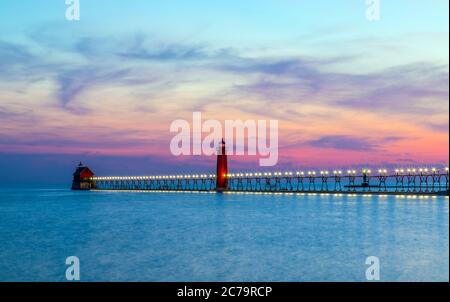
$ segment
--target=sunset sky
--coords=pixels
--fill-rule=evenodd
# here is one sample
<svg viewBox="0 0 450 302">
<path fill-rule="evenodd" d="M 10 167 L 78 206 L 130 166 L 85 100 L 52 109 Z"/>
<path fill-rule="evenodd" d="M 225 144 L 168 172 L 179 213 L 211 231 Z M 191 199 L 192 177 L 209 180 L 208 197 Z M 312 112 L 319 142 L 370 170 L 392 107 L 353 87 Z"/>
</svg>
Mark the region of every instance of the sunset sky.
<svg viewBox="0 0 450 302">
<path fill-rule="evenodd" d="M 174 157 L 170 152 L 170 123 L 176 119 L 191 120 L 193 111 L 202 112 L 204 119 L 279 120 L 279 163 L 274 170 L 330 167 L 446 165 L 449 159 L 449 2 L 445 0 L 381 0 L 381 19 L 373 23 L 366 19 L 365 0 L 330 1 L 270 0 L 183 0 L 157 1 L 81 0 L 81 21 L 68 22 L 65 18 L 65 0 L 1 0 L 0 8 L 0 166 L 8 171 L 0 176 L 2 182 L 31 182 L 37 176 L 41 182 L 66 181 L 80 159 L 100 175 L 149 174 L 191 171 L 209 171 L 214 169 L 214 157 Z M 259 170 L 257 158 L 232 158 L 230 162 L 231 170 Z"/>
</svg>

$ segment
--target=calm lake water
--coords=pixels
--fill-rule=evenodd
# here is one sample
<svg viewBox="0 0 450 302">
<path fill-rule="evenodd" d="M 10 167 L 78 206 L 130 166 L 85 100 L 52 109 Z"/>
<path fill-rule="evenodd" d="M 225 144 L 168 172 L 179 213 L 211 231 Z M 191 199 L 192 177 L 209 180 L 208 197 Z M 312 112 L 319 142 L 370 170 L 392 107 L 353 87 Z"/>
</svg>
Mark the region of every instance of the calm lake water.
<svg viewBox="0 0 450 302">
<path fill-rule="evenodd" d="M 401 199 L 393 197 L 361 197 L 257 195 L 162 193 L 74 192 L 64 189 L 28 189 L 22 190 L 0 189 L 0 281 L 65 281 L 66 257 L 74 255 L 81 259 L 81 281 L 365 281 L 366 259 L 369 255 L 380 258 L 381 281 L 449 281 L 449 202 L 447 197 L 432 199 Z"/>
</svg>

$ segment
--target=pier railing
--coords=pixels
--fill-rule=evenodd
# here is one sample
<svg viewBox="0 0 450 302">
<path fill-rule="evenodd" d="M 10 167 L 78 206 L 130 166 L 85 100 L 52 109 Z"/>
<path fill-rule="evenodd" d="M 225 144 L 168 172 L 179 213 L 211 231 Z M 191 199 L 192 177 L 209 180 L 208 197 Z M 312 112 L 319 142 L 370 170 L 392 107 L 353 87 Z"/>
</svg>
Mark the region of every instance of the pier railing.
<svg viewBox="0 0 450 302">
<path fill-rule="evenodd" d="M 374 194 L 406 194 L 429 195 L 448 195 L 449 189 L 449 172 L 447 168 L 442 170 L 434 169 L 398 169 L 389 173 L 385 168 L 375 171 L 366 168 L 359 173 L 355 170 L 341 171 L 315 171 L 248 173 L 234 173 L 226 175 L 228 182 L 228 192 L 275 192 L 311 193 Z M 216 176 L 211 174 L 197 174 L 192 175 L 146 176 L 124 177 L 95 177 L 91 179 L 96 190 L 129 190 L 152 191 L 216 191 Z"/>
</svg>

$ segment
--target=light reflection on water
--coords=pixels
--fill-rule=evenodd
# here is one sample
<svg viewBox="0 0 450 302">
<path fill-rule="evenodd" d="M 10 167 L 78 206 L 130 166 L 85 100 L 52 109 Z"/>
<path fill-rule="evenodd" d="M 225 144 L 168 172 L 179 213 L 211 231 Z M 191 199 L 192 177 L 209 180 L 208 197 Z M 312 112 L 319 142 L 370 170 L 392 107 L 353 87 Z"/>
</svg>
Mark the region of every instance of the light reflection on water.
<svg viewBox="0 0 450 302">
<path fill-rule="evenodd" d="M 98 192 L 74 192 L 67 190 L 5 190 L 0 190 L 0 280 L 42 281 L 65 281 L 65 258 L 76 254 L 81 260 L 81 281 L 332 281 L 365 281 L 365 257 L 376 256 L 381 260 L 381 281 L 449 281 L 449 198 L 423 199 L 407 199 L 375 196 L 265 195 Z"/>
</svg>

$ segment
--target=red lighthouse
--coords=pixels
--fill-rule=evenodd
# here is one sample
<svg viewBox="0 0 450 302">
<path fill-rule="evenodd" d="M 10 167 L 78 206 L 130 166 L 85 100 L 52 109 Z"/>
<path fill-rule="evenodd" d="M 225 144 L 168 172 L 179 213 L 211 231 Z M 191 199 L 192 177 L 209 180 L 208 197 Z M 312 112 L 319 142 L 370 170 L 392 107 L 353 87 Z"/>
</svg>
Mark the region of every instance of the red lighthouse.
<svg viewBox="0 0 450 302">
<path fill-rule="evenodd" d="M 219 193 L 223 191 L 228 190 L 228 170 L 227 161 L 226 148 L 224 139 L 222 139 L 222 140 L 219 147 L 217 159 L 216 182 L 216 189 Z"/>
<path fill-rule="evenodd" d="M 90 190 L 95 188 L 95 184 L 93 180 L 91 179 L 94 177 L 94 173 L 86 166 L 84 166 L 80 161 L 80 163 L 73 175 L 72 190 Z"/>
</svg>

